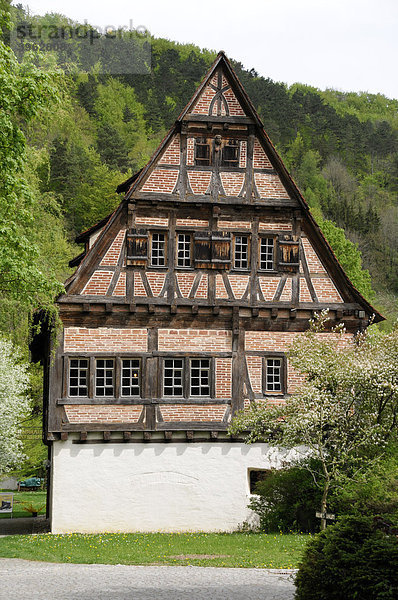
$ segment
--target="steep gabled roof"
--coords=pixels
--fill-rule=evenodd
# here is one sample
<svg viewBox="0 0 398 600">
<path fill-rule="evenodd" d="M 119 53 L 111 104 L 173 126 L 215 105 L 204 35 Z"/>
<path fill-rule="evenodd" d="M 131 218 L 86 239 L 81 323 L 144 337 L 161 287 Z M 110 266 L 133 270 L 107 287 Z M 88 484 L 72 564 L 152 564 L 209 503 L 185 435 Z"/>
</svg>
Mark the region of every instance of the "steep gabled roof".
<svg viewBox="0 0 398 600">
<path fill-rule="evenodd" d="M 117 192 L 126 192 L 124 199 L 114 213 L 79 236 L 76 241 L 82 242 L 103 226 L 103 230 L 95 244 L 96 248 L 115 222 L 119 219 L 125 205 L 134 193 L 147 179 L 165 149 L 176 134 L 180 132 L 183 122 L 187 120 L 225 120 L 225 117 L 206 117 L 196 114 L 192 114 L 192 110 L 217 72 L 221 71 L 228 81 L 246 116 L 240 119 L 255 126 L 256 134 L 280 180 L 289 194 L 303 210 L 307 224 L 316 242 L 317 248 L 325 261 L 332 275 L 342 288 L 347 288 L 358 303 L 369 314 L 374 314 L 376 322 L 384 319 L 358 291 L 353 285 L 341 266 L 311 213 L 309 207 L 296 184 L 286 168 L 282 160 L 264 129 L 263 123 L 233 69 L 230 62 L 224 52 L 220 52 L 208 71 L 194 94 L 158 147 L 145 167 L 117 187 Z M 89 268 L 90 257 L 93 253 L 91 248 L 83 259 L 75 275 L 85 268 Z M 72 284 L 74 276 L 67 283 Z"/>
</svg>

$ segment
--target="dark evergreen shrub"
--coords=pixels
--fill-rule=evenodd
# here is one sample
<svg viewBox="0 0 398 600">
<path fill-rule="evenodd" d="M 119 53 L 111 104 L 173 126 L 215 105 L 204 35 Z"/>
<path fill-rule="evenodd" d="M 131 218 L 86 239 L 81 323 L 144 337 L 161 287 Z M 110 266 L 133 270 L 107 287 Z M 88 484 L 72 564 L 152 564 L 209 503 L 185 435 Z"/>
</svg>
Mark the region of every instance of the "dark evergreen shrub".
<svg viewBox="0 0 398 600">
<path fill-rule="evenodd" d="M 398 539 L 394 533 L 380 530 L 380 525 L 370 517 L 352 517 L 343 518 L 310 541 L 304 555 L 295 581 L 296 587 L 295 600 L 396 600 L 398 596 Z"/>
</svg>

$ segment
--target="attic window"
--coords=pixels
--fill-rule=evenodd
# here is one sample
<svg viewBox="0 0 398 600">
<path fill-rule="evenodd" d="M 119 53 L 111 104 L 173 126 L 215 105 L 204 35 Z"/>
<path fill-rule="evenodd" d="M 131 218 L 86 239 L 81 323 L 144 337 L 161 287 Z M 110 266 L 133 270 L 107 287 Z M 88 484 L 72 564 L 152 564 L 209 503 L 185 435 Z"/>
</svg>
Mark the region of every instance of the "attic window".
<svg viewBox="0 0 398 600">
<path fill-rule="evenodd" d="M 221 165 L 229 167 L 239 167 L 239 140 L 226 140 L 222 150 Z"/>
<path fill-rule="evenodd" d="M 210 165 L 210 144 L 208 138 L 196 138 L 195 143 L 195 165 L 200 166 L 206 166 Z"/>
</svg>

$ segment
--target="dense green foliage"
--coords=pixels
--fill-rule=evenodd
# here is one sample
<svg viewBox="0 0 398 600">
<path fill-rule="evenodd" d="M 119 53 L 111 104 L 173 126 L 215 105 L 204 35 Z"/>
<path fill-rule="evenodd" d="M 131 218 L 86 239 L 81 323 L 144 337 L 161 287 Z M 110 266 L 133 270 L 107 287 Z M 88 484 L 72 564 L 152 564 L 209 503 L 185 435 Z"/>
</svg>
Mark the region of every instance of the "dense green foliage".
<svg viewBox="0 0 398 600">
<path fill-rule="evenodd" d="M 315 516 L 315 511 L 319 507 L 321 499 L 321 491 L 315 484 L 311 474 L 308 470 L 300 466 L 272 470 L 263 480 L 258 482 L 255 489 L 255 493 L 248 506 L 259 516 L 259 530 L 266 532 L 284 531 L 282 532 L 297 531 L 313 532 L 319 530 L 319 520 Z"/>
<path fill-rule="evenodd" d="M 257 513 L 259 518 L 259 529 L 264 532 L 279 531 L 319 531 L 320 520 L 314 515 L 321 501 L 321 492 L 308 468 L 302 464 L 273 471 L 256 485 L 256 495 L 252 497 L 249 507 Z M 380 517 L 398 526 L 398 452 L 396 444 L 391 444 L 377 461 L 372 462 L 365 471 L 357 473 L 354 479 L 342 479 L 331 494 L 329 512 L 336 514 L 339 519 L 342 515 Z"/>
<path fill-rule="evenodd" d="M 394 600 L 398 594 L 398 542 L 396 536 L 377 529 L 370 517 L 346 517 L 311 540 L 306 549 L 296 577 L 296 600 L 340 600 L 344 597 L 348 600 Z"/>
</svg>

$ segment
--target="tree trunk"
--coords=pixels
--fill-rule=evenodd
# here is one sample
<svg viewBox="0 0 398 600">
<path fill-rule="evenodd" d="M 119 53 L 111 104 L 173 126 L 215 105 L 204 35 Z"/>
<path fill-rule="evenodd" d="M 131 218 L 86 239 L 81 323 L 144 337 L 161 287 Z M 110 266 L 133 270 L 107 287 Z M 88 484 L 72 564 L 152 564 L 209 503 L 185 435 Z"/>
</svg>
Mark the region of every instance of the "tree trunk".
<svg viewBox="0 0 398 600">
<path fill-rule="evenodd" d="M 329 479 L 326 479 L 323 491 L 321 502 L 321 510 L 322 514 L 326 514 L 327 506 L 327 499 L 330 483 Z M 321 529 L 322 531 L 326 529 L 326 518 L 322 518 L 321 521 Z"/>
</svg>

